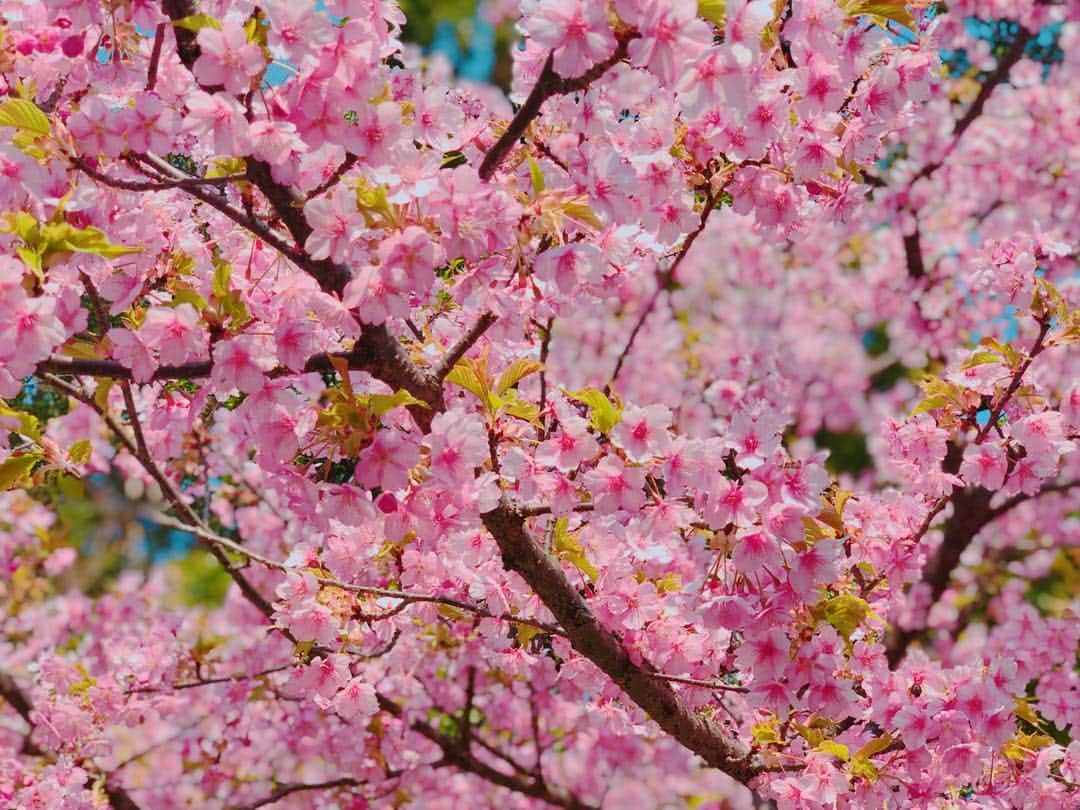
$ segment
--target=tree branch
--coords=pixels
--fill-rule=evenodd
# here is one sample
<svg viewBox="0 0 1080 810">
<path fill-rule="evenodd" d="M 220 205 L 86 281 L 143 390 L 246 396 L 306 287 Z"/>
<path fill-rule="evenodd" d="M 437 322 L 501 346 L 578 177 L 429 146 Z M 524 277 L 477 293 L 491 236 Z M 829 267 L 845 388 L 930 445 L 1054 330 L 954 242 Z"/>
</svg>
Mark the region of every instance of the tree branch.
<svg viewBox="0 0 1080 810">
<path fill-rule="evenodd" d="M 497 320 L 497 316 L 490 312 L 485 312 L 478 319 L 446 353 L 433 370 L 432 375 L 435 379 L 441 382 L 453 369 L 456 364 L 479 339 Z"/>
<path fill-rule="evenodd" d="M 0 698 L 7 702 L 29 727 L 31 734 L 34 728 L 32 703 L 10 674 L 0 670 Z M 115 810 L 141 810 L 123 787 L 108 783 L 110 775 L 92 768 L 88 762 L 82 762 L 82 766 L 92 771 L 98 776 L 104 777 L 104 790 L 109 802 L 109 806 Z M 30 742 L 29 746 L 24 746 L 24 752 L 38 757 L 44 753 Z M 90 782 L 96 781 L 96 776 L 91 778 Z"/>
<path fill-rule="evenodd" d="M 432 742 L 440 748 L 445 762 L 462 770 L 476 774 L 487 781 L 521 794 L 535 798 L 565 810 L 592 810 L 589 806 L 570 793 L 517 775 L 507 775 L 480 760 L 462 747 L 459 740 L 444 734 L 422 721 L 413 721 L 409 728 Z M 404 710 L 394 702 L 379 694 L 378 699 L 380 708 L 397 718 L 404 717 Z"/>
<path fill-rule="evenodd" d="M 362 784 L 350 776 L 317 783 L 282 783 L 267 796 L 252 803 L 241 805 L 232 805 L 229 810 L 254 810 L 276 802 L 296 793 L 309 791 L 328 790 L 345 787 L 356 787 Z"/>
<path fill-rule="evenodd" d="M 677 270 L 698 237 L 703 231 L 714 208 L 716 196 L 710 188 L 706 195 L 698 226 L 688 234 L 670 266 L 664 271 L 657 274 L 657 284 L 656 289 L 638 318 L 617 360 L 611 376 L 605 387 L 606 392 L 610 392 L 620 373 L 640 332 L 649 316 L 655 308 L 661 294 L 674 281 Z"/>
<path fill-rule="evenodd" d="M 516 113 L 504 132 L 486 154 L 479 169 L 479 177 L 488 182 L 535 118 L 539 116 L 543 104 L 551 97 L 584 90 L 608 70 L 627 56 L 629 42 L 640 35 L 636 31 L 619 37 L 615 51 L 605 60 L 595 65 L 580 77 L 569 79 L 560 77 L 553 68 L 553 52 L 548 55 L 540 75 L 526 100 Z"/>
<path fill-rule="evenodd" d="M 504 498 L 495 509 L 482 515 L 485 526 L 497 542 L 506 568 L 521 575 L 555 616 L 576 651 L 590 660 L 609 677 L 666 732 L 687 748 L 702 757 L 709 766 L 718 768 L 745 785 L 760 772 L 760 765 L 740 742 L 729 738 L 719 726 L 687 707 L 666 681 L 656 678 L 635 664 L 618 638 L 603 626 L 592 613 L 586 601 L 567 578 L 559 563 L 541 549 L 529 533 L 524 517 Z"/>
</svg>

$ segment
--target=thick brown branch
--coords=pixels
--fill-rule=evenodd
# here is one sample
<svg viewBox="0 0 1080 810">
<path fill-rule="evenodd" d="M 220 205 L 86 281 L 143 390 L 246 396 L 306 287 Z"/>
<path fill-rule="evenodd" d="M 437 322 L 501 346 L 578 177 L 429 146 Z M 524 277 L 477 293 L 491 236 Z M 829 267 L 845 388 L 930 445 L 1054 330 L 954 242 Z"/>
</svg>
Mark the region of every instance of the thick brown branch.
<svg viewBox="0 0 1080 810">
<path fill-rule="evenodd" d="M 605 60 L 595 65 L 580 77 L 569 79 L 560 77 L 555 71 L 553 65 L 553 52 L 549 55 L 537 80 L 526 100 L 516 113 L 504 132 L 484 157 L 479 170 L 480 177 L 485 181 L 490 179 L 525 132 L 532 121 L 539 116 L 543 104 L 551 97 L 584 90 L 608 70 L 627 56 L 629 42 L 640 35 L 635 32 L 620 38 L 614 52 Z"/>
<path fill-rule="evenodd" d="M 525 519 L 505 498 L 496 509 L 481 515 L 485 525 L 498 544 L 505 568 L 520 574 L 556 617 L 576 651 L 590 660 L 609 677 L 666 732 L 687 748 L 702 757 L 708 765 L 720 769 L 744 785 L 761 771 L 749 750 L 736 740 L 729 738 L 719 726 L 691 710 L 665 680 L 657 679 L 634 663 L 618 638 L 603 626 L 592 613 L 586 601 L 568 579 L 558 562 L 545 552 L 531 536 L 525 524 Z"/>
<path fill-rule="evenodd" d="M 196 40 L 198 35 L 194 31 L 173 25 L 173 29 L 176 39 L 178 55 L 181 61 L 190 71 L 194 65 L 200 54 L 200 49 Z M 162 0 L 162 11 L 174 22 L 196 14 L 196 4 L 191 0 Z"/>
<path fill-rule="evenodd" d="M 922 253 L 920 228 L 917 218 L 912 233 L 903 236 L 903 245 L 905 253 L 906 265 L 909 277 L 913 279 L 919 279 L 925 276 L 925 265 Z"/>
</svg>

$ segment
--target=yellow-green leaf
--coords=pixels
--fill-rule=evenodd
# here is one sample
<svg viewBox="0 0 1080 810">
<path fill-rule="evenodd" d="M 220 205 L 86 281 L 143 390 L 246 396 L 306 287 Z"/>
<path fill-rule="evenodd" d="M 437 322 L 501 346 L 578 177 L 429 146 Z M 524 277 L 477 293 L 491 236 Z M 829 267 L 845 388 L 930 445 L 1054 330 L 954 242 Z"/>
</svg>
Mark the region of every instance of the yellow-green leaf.
<svg viewBox="0 0 1080 810">
<path fill-rule="evenodd" d="M 203 28 L 210 27 L 221 31 L 222 26 L 219 20 L 211 15 L 203 14 L 194 14 L 172 21 L 175 27 L 191 31 L 196 33 Z"/>
<path fill-rule="evenodd" d="M 341 379 L 344 390 L 350 399 L 354 396 L 349 375 L 349 364 L 347 359 L 339 356 L 329 355 L 329 361 Z"/>
<path fill-rule="evenodd" d="M 844 7 L 849 16 L 869 16 L 878 24 L 884 27 L 883 20 L 891 20 L 913 31 L 917 31 L 917 25 L 911 12 L 907 9 L 903 0 L 850 0 Z"/>
<path fill-rule="evenodd" d="M 863 758 L 856 756 L 852 760 L 849 766 L 850 773 L 856 777 L 860 777 L 871 783 L 875 782 L 879 777 L 879 771 L 869 759 Z"/>
<path fill-rule="evenodd" d="M 29 477 L 30 473 L 34 467 L 43 457 L 39 451 L 33 451 L 12 456 L 0 464 L 0 490 L 8 490 L 13 488 Z"/>
<path fill-rule="evenodd" d="M 522 647 L 527 646 L 531 640 L 544 632 L 536 627 L 528 624 L 518 623 L 514 623 L 513 625 L 518 642 Z"/>
<path fill-rule="evenodd" d="M 554 533 L 554 548 L 558 555 L 572 564 L 594 581 L 598 579 L 599 573 L 587 558 L 577 534 L 567 532 L 568 522 L 566 518 L 560 518 L 555 522 Z"/>
<path fill-rule="evenodd" d="M 501 374 L 496 385 L 497 394 L 503 395 L 513 386 L 527 376 L 539 371 L 544 367 L 541 363 L 535 360 L 524 358 L 519 358 L 511 363 Z"/>
<path fill-rule="evenodd" d="M 219 299 L 223 299 L 227 297 L 230 291 L 230 285 L 232 269 L 231 263 L 220 260 L 213 261 L 214 270 L 212 281 L 212 292 L 215 297 Z"/>
<path fill-rule="evenodd" d="M 379 418 L 394 408 L 401 406 L 416 406 L 428 408 L 428 404 L 422 401 L 403 389 L 399 389 L 393 395 L 377 394 L 367 396 L 369 409 Z"/>
<path fill-rule="evenodd" d="M 835 628 L 847 640 L 855 630 L 871 612 L 868 603 L 864 600 L 851 594 L 841 594 L 823 603 L 824 615 L 827 622 Z"/>
<path fill-rule="evenodd" d="M 40 442 L 41 438 L 40 428 L 37 418 L 31 414 L 25 412 L 12 409 L 0 404 L 0 417 L 8 417 L 9 420 L 0 421 L 0 425 L 6 430 L 17 432 L 32 440 Z M 13 423 L 8 422 L 13 419 Z"/>
<path fill-rule="evenodd" d="M 94 394 L 94 401 L 99 409 L 103 410 L 107 409 L 108 397 L 109 392 L 115 383 L 116 380 L 104 378 L 99 380 L 96 386 Z"/>
<path fill-rule="evenodd" d="M 708 20 L 718 26 L 723 26 L 725 19 L 725 0 L 698 0 L 698 16 Z"/>
<path fill-rule="evenodd" d="M 835 530 L 819 521 L 808 516 L 803 516 L 804 534 L 804 540 L 809 543 L 813 544 L 824 538 L 833 538 L 837 536 Z"/>
<path fill-rule="evenodd" d="M 68 451 L 68 457 L 71 462 L 75 464 L 83 464 L 89 462 L 92 452 L 92 445 L 89 439 L 80 439 L 73 443 Z"/>
<path fill-rule="evenodd" d="M 839 743 L 834 740 L 825 740 L 816 746 L 814 750 L 820 752 L 829 754 L 838 758 L 846 762 L 850 759 L 849 749 L 846 745 Z"/>
<path fill-rule="evenodd" d="M 751 732 L 755 740 L 764 744 L 781 742 L 777 721 L 775 717 L 771 717 L 769 720 L 759 723 L 752 727 Z"/>
<path fill-rule="evenodd" d="M 104 232 L 94 227 L 78 229 L 65 222 L 49 223 L 41 229 L 41 238 L 46 254 L 69 252 L 86 253 L 111 258 L 142 252 L 143 247 L 132 247 L 111 243 Z"/>
<path fill-rule="evenodd" d="M 490 389 L 491 383 L 486 374 L 484 362 L 475 362 L 467 358 L 462 358 L 455 366 L 447 376 L 446 381 L 463 388 L 478 397 L 490 413 L 502 403 L 494 397 Z"/>
<path fill-rule="evenodd" d="M 529 168 L 531 182 L 534 195 L 538 195 L 545 189 L 545 182 L 542 170 L 536 160 L 530 156 L 527 160 Z"/>
<path fill-rule="evenodd" d="M 516 392 L 512 391 L 507 397 L 502 398 L 498 408 L 500 412 L 508 415 L 534 424 L 538 422 L 539 416 L 539 412 L 537 406 L 532 403 L 522 399 L 516 395 Z"/>
<path fill-rule="evenodd" d="M 566 392 L 569 397 L 585 404 L 589 407 L 589 416 L 590 422 L 595 429 L 606 434 L 621 421 L 621 408 L 617 408 L 615 404 L 602 392 L 595 388 L 590 387 L 574 392 Z"/>
<path fill-rule="evenodd" d="M 893 737 L 888 733 L 885 734 L 867 743 L 858 750 L 854 756 L 854 760 L 863 759 L 868 759 L 880 753 L 890 746 L 894 742 Z"/>
<path fill-rule="evenodd" d="M 998 355 L 989 351 L 977 351 L 963 364 L 963 368 L 967 369 L 975 367 L 980 365 L 994 363 L 1000 363 L 1003 359 Z"/>
<path fill-rule="evenodd" d="M 30 133 L 36 136 L 47 136 L 50 132 L 50 122 L 45 113 L 32 102 L 24 99 L 9 98 L 0 104 L 0 127 L 12 127 L 18 130 Z"/>
<path fill-rule="evenodd" d="M 670 572 L 655 581 L 655 587 L 660 594 L 680 591 L 682 584 L 681 577 L 678 573 Z"/>
<path fill-rule="evenodd" d="M 912 413 L 912 416 L 946 407 L 951 401 L 947 396 L 939 394 L 924 398 L 915 408 Z"/>
</svg>

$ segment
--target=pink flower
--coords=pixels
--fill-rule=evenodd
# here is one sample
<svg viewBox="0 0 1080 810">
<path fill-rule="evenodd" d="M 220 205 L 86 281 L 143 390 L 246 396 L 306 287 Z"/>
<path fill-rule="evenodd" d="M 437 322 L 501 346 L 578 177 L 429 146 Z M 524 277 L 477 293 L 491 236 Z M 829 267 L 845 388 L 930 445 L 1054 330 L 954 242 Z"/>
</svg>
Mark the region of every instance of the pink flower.
<svg viewBox="0 0 1080 810">
<path fill-rule="evenodd" d="M 1049 410 L 1027 416 L 1010 426 L 1010 433 L 1013 439 L 1021 443 L 1030 455 L 1052 455 L 1057 456 L 1060 452 L 1058 448 L 1065 438 L 1064 421 L 1062 414 L 1056 411 Z"/>
<path fill-rule="evenodd" d="M 125 134 L 130 120 L 130 114 L 125 110 L 110 110 L 99 96 L 91 95 L 81 102 L 77 112 L 68 120 L 68 128 L 81 152 L 95 157 L 99 154 L 118 156 L 126 150 Z"/>
<path fill-rule="evenodd" d="M 337 693 L 350 680 L 349 663 L 349 658 L 342 654 L 332 654 L 327 656 L 314 658 L 308 666 L 304 667 L 296 680 L 296 684 L 306 695 L 329 699 Z"/>
<path fill-rule="evenodd" d="M 443 263 L 442 252 L 427 231 L 417 226 L 408 226 L 399 233 L 392 234 L 380 242 L 377 253 L 382 265 L 400 271 L 406 278 L 409 289 L 425 292 L 435 284 L 434 268 Z"/>
<path fill-rule="evenodd" d="M 593 498 L 595 511 L 601 514 L 608 514 L 621 510 L 632 511 L 641 507 L 645 499 L 642 489 L 644 485 L 644 470 L 637 467 L 628 467 L 615 456 L 605 456 L 596 467 L 584 475 L 584 481 Z"/>
<path fill-rule="evenodd" d="M 148 347 L 158 349 L 160 359 L 163 365 L 180 365 L 195 357 L 204 356 L 207 337 L 205 330 L 199 325 L 199 312 L 190 304 L 185 303 L 172 308 L 156 307 L 149 309 L 138 335 Z"/>
<path fill-rule="evenodd" d="M 210 26 L 202 27 L 196 37 L 200 48 L 200 57 L 195 62 L 193 72 L 200 83 L 205 86 L 224 86 L 227 92 L 237 94 L 247 91 L 251 84 L 251 79 L 261 74 L 267 62 L 260 47 L 248 40 L 244 27 L 235 22 L 225 21 L 220 30 Z"/>
<path fill-rule="evenodd" d="M 588 421 L 569 414 L 560 415 L 560 430 L 556 435 L 540 444 L 535 453 L 536 463 L 549 467 L 553 467 L 563 472 L 572 472 L 582 463 L 595 457 L 599 450 L 599 445 L 588 432 Z"/>
<path fill-rule="evenodd" d="M 401 109 L 398 104 L 391 102 L 384 102 L 377 105 L 366 104 L 361 107 L 358 120 L 346 129 L 342 145 L 365 160 L 369 164 L 375 165 L 390 161 L 392 147 L 400 143 L 402 130 Z"/>
<path fill-rule="evenodd" d="M 306 361 L 325 346 L 325 340 L 315 322 L 306 318 L 282 318 L 275 331 L 276 353 L 282 364 L 294 371 L 300 371 L 305 367 Z"/>
<path fill-rule="evenodd" d="M 523 18 L 519 25 L 526 35 L 548 50 L 554 50 L 553 68 L 561 76 L 569 78 L 580 76 L 595 64 L 607 58 L 615 49 L 617 43 L 607 23 L 606 4 L 589 0 L 561 0 L 554 2 L 547 0 L 523 0 L 521 4 Z"/>
<path fill-rule="evenodd" d="M 577 244 L 548 249 L 539 255 L 534 264 L 534 273 L 538 279 L 557 288 L 560 293 L 571 294 L 582 284 L 602 281 L 606 269 L 606 265 L 598 248 L 592 245 L 578 245 Z"/>
<path fill-rule="evenodd" d="M 312 641 L 321 645 L 330 645 L 337 641 L 339 630 L 338 622 L 326 607 L 313 601 L 305 603 L 278 618 L 299 641 Z"/>
<path fill-rule="evenodd" d="M 170 151 L 174 134 L 180 129 L 181 121 L 179 114 L 173 109 L 165 104 L 154 93 L 144 92 L 135 96 L 135 103 L 126 133 L 128 144 L 132 150 L 140 153 L 149 152 L 164 153 Z"/>
<path fill-rule="evenodd" d="M 62 324 L 55 314 L 55 301 L 49 297 L 29 298 L 16 287 L 0 304 L 0 362 L 13 377 L 23 377 L 32 373 L 38 361 L 46 358 L 66 337 Z"/>
<path fill-rule="evenodd" d="M 1004 449 L 996 442 L 986 442 L 978 445 L 972 444 L 967 446 L 964 451 L 963 461 L 959 471 L 961 478 L 970 486 L 979 486 L 995 492 L 1002 486 L 1007 468 L 1007 459 Z"/>
<path fill-rule="evenodd" d="M 631 42 L 629 52 L 632 64 L 645 66 L 667 85 L 674 81 L 685 64 L 692 64 L 713 42 L 711 26 L 698 16 L 697 0 L 618 0 L 616 8 L 621 18 L 638 27 L 641 37 Z"/>
<path fill-rule="evenodd" d="M 768 489 L 759 481 L 748 479 L 741 485 L 721 475 L 716 475 L 704 507 L 701 511 L 704 518 L 712 527 L 721 528 L 730 523 L 746 526 L 754 522 L 757 514 L 757 507 L 765 501 L 768 495 Z"/>
<path fill-rule="evenodd" d="M 132 371 L 132 378 L 135 382 L 144 383 L 149 381 L 157 368 L 157 364 L 150 349 L 143 341 L 138 334 L 127 329 L 120 328 L 109 330 L 108 334 L 109 342 L 112 347 L 111 356 Z"/>
<path fill-rule="evenodd" d="M 262 389 L 266 381 L 265 373 L 275 367 L 274 357 L 268 349 L 266 340 L 256 336 L 243 335 L 215 344 L 213 355 L 214 364 L 211 379 L 218 394 L 227 394 L 237 388 L 245 394 L 254 394 Z"/>
<path fill-rule="evenodd" d="M 349 258 L 353 244 L 364 231 L 364 221 L 357 208 L 355 197 L 340 189 L 331 196 L 318 197 L 306 203 L 304 207 L 304 215 L 313 230 L 306 239 L 305 248 L 314 259 L 330 259 L 335 262 L 344 262 Z"/>
<path fill-rule="evenodd" d="M 409 485 L 409 472 L 419 461 L 421 452 L 414 441 L 398 429 L 385 429 L 377 431 L 371 444 L 360 452 L 354 474 L 354 478 L 361 486 L 369 488 L 379 487 L 386 491 L 404 489 Z"/>
<path fill-rule="evenodd" d="M 790 653 L 791 643 L 786 634 L 781 629 L 773 629 L 762 633 L 748 635 L 736 654 L 736 662 L 741 669 L 753 675 L 755 683 L 779 679 L 791 661 Z"/>
<path fill-rule="evenodd" d="M 474 469 L 482 464 L 488 457 L 487 431 L 477 416 L 455 409 L 440 414 L 433 419 L 431 433 L 427 436 L 431 474 L 449 486 L 457 486 L 467 478 L 472 479 Z"/>
<path fill-rule="evenodd" d="M 335 695 L 332 704 L 336 713 L 346 721 L 367 720 L 378 712 L 379 706 L 376 693 L 372 685 L 366 682 L 361 677 L 354 677 Z"/>
<path fill-rule="evenodd" d="M 184 129 L 195 136 L 208 136 L 210 141 L 207 147 L 220 155 L 235 155 L 244 153 L 248 144 L 247 123 L 242 109 L 234 98 L 221 94 L 209 94 L 197 90 L 186 98 L 188 113 L 184 120 Z"/>
<path fill-rule="evenodd" d="M 612 437 L 615 443 L 624 450 L 632 461 L 643 462 L 655 456 L 665 454 L 669 448 L 671 443 L 668 428 L 672 421 L 671 411 L 663 405 L 653 405 L 645 408 L 631 407 L 624 410 L 621 421 L 612 431 Z"/>
<path fill-rule="evenodd" d="M 754 574 L 764 568 L 773 569 L 778 568 L 782 560 L 778 542 L 763 531 L 749 531 L 744 534 L 742 532 L 732 553 L 732 563 L 739 572 L 746 574 Z"/>
</svg>

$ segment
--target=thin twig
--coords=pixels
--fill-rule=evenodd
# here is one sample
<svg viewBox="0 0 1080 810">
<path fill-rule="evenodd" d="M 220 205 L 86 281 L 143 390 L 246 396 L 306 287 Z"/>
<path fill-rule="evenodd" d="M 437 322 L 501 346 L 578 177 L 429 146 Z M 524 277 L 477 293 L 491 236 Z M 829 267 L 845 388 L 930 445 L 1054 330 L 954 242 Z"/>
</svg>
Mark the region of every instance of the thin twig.
<svg viewBox="0 0 1080 810">
<path fill-rule="evenodd" d="M 434 378 L 440 381 L 444 380 L 458 362 L 479 339 L 495 322 L 498 316 L 490 312 L 484 312 L 477 320 L 446 353 L 432 371 Z"/>
</svg>

